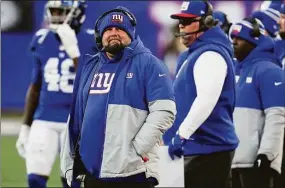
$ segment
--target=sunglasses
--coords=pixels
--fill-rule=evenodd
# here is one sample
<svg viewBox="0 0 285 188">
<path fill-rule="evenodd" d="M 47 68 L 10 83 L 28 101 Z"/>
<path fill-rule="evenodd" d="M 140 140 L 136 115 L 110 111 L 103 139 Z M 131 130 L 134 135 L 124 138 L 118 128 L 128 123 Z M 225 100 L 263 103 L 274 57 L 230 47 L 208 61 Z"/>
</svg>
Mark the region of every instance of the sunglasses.
<svg viewBox="0 0 285 188">
<path fill-rule="evenodd" d="M 189 19 L 179 19 L 179 24 L 183 25 L 184 26 L 190 25 L 194 22 L 201 21 L 196 19 L 191 19 L 187 18 Z"/>
</svg>

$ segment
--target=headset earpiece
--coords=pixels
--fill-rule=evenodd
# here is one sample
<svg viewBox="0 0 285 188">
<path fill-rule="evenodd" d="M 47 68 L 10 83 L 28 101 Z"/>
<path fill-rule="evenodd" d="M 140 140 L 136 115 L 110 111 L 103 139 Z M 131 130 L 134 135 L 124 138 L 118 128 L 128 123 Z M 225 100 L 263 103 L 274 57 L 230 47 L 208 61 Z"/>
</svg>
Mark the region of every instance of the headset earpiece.
<svg viewBox="0 0 285 188">
<path fill-rule="evenodd" d="M 94 34 L 96 43 L 99 50 L 101 50 L 103 48 L 102 41 L 102 37 L 100 36 L 99 25 L 100 21 L 107 15 L 110 13 L 115 12 L 117 12 L 125 14 L 129 19 L 132 26 L 135 27 L 137 23 L 135 16 L 130 12 L 126 10 L 119 8 L 115 8 L 117 9 L 113 9 L 108 11 L 104 13 L 96 20 L 94 28 Z"/>
<path fill-rule="evenodd" d="M 217 24 L 217 23 L 214 18 L 213 15 L 213 8 L 211 4 L 209 2 L 205 1 L 207 11 L 206 12 L 205 16 L 203 17 L 202 18 L 202 23 L 206 29 L 208 29 Z"/>
</svg>

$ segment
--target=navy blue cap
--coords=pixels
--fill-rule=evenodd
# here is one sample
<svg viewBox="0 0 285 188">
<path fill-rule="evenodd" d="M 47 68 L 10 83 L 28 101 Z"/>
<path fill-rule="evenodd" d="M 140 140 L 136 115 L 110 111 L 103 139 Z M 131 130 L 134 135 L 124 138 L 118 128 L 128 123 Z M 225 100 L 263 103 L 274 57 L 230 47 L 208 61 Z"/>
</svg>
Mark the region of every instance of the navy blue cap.
<svg viewBox="0 0 285 188">
<path fill-rule="evenodd" d="M 278 22 L 280 18 L 280 14 L 279 11 L 275 11 L 272 9 L 266 9 L 268 10 L 258 11 L 253 12 L 251 16 L 260 20 L 264 26 L 266 30 L 266 31 L 270 33 L 270 35 L 275 37 L 278 34 L 279 28 Z"/>
<path fill-rule="evenodd" d="M 132 40 L 135 38 L 135 27 L 131 24 L 130 19 L 128 16 L 123 13 L 119 12 L 112 12 L 108 14 L 103 18 L 102 17 L 102 21 L 100 22 L 98 27 L 101 38 L 106 29 L 111 27 L 115 27 L 119 28 L 123 30 L 129 35 Z M 117 7 L 117 9 L 122 9 L 126 11 L 128 11 L 129 10 L 123 7 Z"/>
<path fill-rule="evenodd" d="M 265 32 L 264 27 L 260 21 L 256 19 L 255 19 L 259 24 L 260 32 L 262 34 L 258 37 L 253 37 L 251 34 L 252 28 L 253 30 L 253 25 L 249 22 L 245 20 L 243 20 L 239 22 L 234 24 L 231 28 L 229 33 L 231 37 L 231 38 L 238 37 L 243 39 L 247 41 L 257 45 L 261 39 L 265 37 Z"/>
</svg>

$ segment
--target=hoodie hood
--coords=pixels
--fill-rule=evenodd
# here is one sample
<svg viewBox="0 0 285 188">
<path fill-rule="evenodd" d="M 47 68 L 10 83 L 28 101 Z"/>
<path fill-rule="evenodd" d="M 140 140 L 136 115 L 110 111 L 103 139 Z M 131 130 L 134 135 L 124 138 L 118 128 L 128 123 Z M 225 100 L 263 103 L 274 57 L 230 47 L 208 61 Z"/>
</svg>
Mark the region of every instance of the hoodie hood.
<svg viewBox="0 0 285 188">
<path fill-rule="evenodd" d="M 270 61 L 274 63 L 279 66 L 281 64 L 277 57 L 275 56 L 274 51 L 274 41 L 272 38 L 268 37 L 263 37 L 259 44 L 257 45 L 255 49 L 253 49 L 251 53 L 241 62 L 239 63 L 238 67 L 245 67 L 258 61 L 265 60 Z"/>
<path fill-rule="evenodd" d="M 233 55 L 233 52 L 232 45 L 226 34 L 224 32 L 220 27 L 221 26 L 216 26 L 212 28 L 203 33 L 189 48 L 189 52 L 194 50 L 204 45 L 215 44 L 224 48 L 232 55 Z"/>
<path fill-rule="evenodd" d="M 125 48 L 123 53 L 125 53 L 123 54 L 129 57 L 132 57 L 138 54 L 145 53 L 151 53 L 151 51 L 143 45 L 143 44 L 139 36 L 135 36 L 137 37 L 130 43 L 130 45 Z"/>
</svg>

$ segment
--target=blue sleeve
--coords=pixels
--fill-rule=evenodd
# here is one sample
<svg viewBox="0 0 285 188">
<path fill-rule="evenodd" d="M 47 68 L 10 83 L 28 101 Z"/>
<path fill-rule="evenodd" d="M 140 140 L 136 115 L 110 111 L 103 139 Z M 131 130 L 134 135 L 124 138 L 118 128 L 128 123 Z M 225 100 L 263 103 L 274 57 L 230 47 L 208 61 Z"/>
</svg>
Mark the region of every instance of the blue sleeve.
<svg viewBox="0 0 285 188">
<path fill-rule="evenodd" d="M 262 103 L 263 109 L 267 109 L 267 108 L 280 106 L 285 107 L 285 79 L 284 73 L 281 68 L 273 67 L 275 68 L 270 68 L 264 71 L 264 73 L 259 77 L 259 81 L 260 95 Z"/>
<path fill-rule="evenodd" d="M 164 63 L 158 59 L 152 56 L 149 63 L 146 68 L 145 76 L 146 80 L 146 93 L 147 101 L 150 102 L 152 101 L 166 99 L 175 101 L 174 100 L 174 91 L 172 85 L 172 81 L 170 73 Z"/>
<path fill-rule="evenodd" d="M 31 82 L 35 84 L 40 83 L 41 83 L 42 76 L 41 63 L 37 49 L 38 49 L 39 45 L 41 45 L 46 36 L 48 32 L 48 30 L 44 29 L 39 29 L 33 37 L 29 45 L 28 54 L 28 63 L 32 63 L 32 67 Z"/>
</svg>

